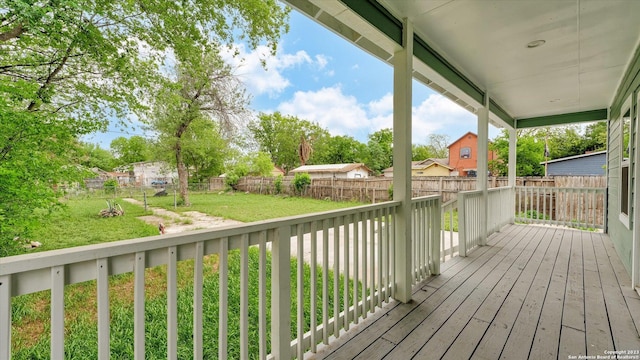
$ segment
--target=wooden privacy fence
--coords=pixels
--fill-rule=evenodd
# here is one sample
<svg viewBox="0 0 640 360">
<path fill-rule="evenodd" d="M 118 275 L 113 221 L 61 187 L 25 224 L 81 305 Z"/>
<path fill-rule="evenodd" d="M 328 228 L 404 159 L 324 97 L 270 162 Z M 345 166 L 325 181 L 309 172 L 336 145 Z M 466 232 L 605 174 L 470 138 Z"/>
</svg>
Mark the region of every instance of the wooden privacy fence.
<svg viewBox="0 0 640 360">
<path fill-rule="evenodd" d="M 328 199 L 336 201 L 354 201 L 375 203 L 389 200 L 392 189 L 393 178 L 375 177 L 376 178 L 342 179 L 330 178 L 312 179 L 311 184 L 302 195 L 318 199 Z M 462 177 L 412 177 L 413 197 L 436 195 L 441 195 L 444 203 L 456 198 L 459 192 L 476 190 L 476 178 Z M 516 186 L 564 188 L 606 188 L 606 178 L 602 176 L 556 176 L 554 177 L 520 177 L 516 179 Z M 239 180 L 237 189 L 241 191 L 260 194 L 276 194 L 276 178 L 270 177 L 244 177 Z M 280 194 L 294 195 L 292 183 L 293 177 L 284 177 L 281 179 Z M 506 187 L 508 183 L 507 177 L 490 177 L 488 181 L 488 188 Z M 223 186 L 219 179 L 215 179 L 217 183 L 210 188 L 214 189 Z"/>
</svg>

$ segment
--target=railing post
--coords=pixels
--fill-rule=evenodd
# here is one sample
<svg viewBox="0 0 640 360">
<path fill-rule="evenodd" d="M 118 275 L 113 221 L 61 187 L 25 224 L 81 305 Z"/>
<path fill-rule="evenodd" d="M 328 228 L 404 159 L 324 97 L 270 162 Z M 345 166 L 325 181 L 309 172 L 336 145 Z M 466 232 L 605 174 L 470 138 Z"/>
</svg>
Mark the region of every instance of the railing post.
<svg viewBox="0 0 640 360">
<path fill-rule="evenodd" d="M 431 210 L 433 213 L 433 219 L 431 231 L 430 258 L 430 262 L 429 260 L 431 266 L 430 271 L 432 275 L 436 275 L 440 274 L 440 242 L 441 244 L 440 238 L 442 222 L 441 213 L 441 197 L 437 198 L 439 199 L 434 200 L 435 205 L 433 205 Z"/>
<path fill-rule="evenodd" d="M 0 277 L 0 358 L 9 360 L 11 357 L 11 298 L 11 275 L 5 275 Z"/>
<path fill-rule="evenodd" d="M 290 243 L 291 231 L 290 227 L 284 226 L 275 230 L 274 237 L 272 243 L 272 283 L 271 338 L 271 343 L 272 353 L 275 359 L 291 359 L 291 349 L 290 345 L 291 339 L 291 290 L 290 279 L 291 275 L 290 262 Z"/>
<path fill-rule="evenodd" d="M 459 191 L 458 196 L 458 238 L 459 254 L 462 258 L 467 256 L 466 241 L 466 232 L 467 234 L 465 215 L 466 206 L 465 201 L 465 197 L 463 193 Z"/>
</svg>

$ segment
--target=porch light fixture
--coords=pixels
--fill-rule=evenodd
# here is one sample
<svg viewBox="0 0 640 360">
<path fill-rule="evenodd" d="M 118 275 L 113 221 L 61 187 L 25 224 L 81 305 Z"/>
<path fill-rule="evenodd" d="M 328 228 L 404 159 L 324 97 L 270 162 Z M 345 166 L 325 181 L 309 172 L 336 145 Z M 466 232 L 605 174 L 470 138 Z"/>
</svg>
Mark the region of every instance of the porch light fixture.
<svg viewBox="0 0 640 360">
<path fill-rule="evenodd" d="M 527 44 L 527 48 L 535 48 L 541 46 L 547 42 L 544 40 L 535 40 L 533 41 L 532 41 Z"/>
</svg>

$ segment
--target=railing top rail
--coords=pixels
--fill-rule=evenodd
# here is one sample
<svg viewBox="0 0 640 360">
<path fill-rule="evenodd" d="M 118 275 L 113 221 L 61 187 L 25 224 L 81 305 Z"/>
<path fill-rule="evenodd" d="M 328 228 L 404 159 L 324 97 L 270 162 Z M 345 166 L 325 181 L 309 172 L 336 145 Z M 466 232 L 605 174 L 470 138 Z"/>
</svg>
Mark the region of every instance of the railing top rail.
<svg viewBox="0 0 640 360">
<path fill-rule="evenodd" d="M 413 204 L 424 201 L 428 201 L 438 199 L 442 197 L 439 195 L 430 195 L 428 196 L 416 197 L 412 198 L 412 204 Z"/>
<path fill-rule="evenodd" d="M 103 243 L 22 255 L 0 258 L 0 276 L 12 274 L 57 266 L 118 256 L 140 252 L 166 248 L 172 246 L 178 246 L 217 239 L 235 237 L 243 234 L 254 233 L 300 224 L 334 218 L 347 215 L 381 209 L 397 207 L 402 202 L 396 201 L 389 201 L 376 204 L 360 206 L 305 215 L 286 217 L 243 224 L 231 225 L 213 229 L 197 230 L 187 233 L 162 235 Z M 233 249 L 231 243 L 229 249 Z"/>
<path fill-rule="evenodd" d="M 515 189 L 543 189 L 547 190 L 551 189 L 554 190 L 573 190 L 590 191 L 603 192 L 607 189 L 603 187 L 556 187 L 534 186 L 523 186 L 519 185 L 515 187 L 517 188 Z"/>
<path fill-rule="evenodd" d="M 456 198 L 454 198 L 442 204 L 441 207 L 446 207 L 450 206 L 455 203 L 457 203 L 458 199 Z"/>
</svg>

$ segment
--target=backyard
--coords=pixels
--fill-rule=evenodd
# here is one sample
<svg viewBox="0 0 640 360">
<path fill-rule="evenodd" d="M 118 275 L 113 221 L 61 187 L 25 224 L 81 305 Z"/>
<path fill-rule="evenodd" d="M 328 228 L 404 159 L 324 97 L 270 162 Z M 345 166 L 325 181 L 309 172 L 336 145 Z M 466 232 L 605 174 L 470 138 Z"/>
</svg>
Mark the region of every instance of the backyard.
<svg viewBox="0 0 640 360">
<path fill-rule="evenodd" d="M 192 216 L 196 211 L 213 220 L 201 228 L 228 224 L 232 221 L 247 222 L 350 207 L 360 205 L 353 202 L 335 202 L 302 198 L 234 193 L 193 194 L 191 207 L 174 209 L 172 197 L 153 197 L 148 199 L 148 211 L 142 205 L 130 203 L 122 199 L 115 200 L 124 210 L 124 216 L 100 218 L 97 213 L 107 205 L 104 198 L 67 199 L 63 210 L 57 212 L 50 221 L 38 223 L 30 240 L 39 242 L 43 245 L 30 251 L 44 251 L 154 235 L 158 235 L 157 221 L 163 220 L 168 230 L 177 229 L 186 225 L 201 227 Z M 43 291 L 14 298 L 12 306 L 12 342 L 14 359 L 32 359 L 49 358 L 50 291 Z M 96 284 L 92 281 L 68 286 L 65 290 L 65 353 L 68 358 L 97 358 Z M 111 322 L 111 358 L 131 358 L 133 354 L 133 274 L 112 276 L 109 286 Z M 148 269 L 145 274 L 146 290 L 146 344 L 149 358 L 166 358 L 166 269 L 162 266 Z M 192 350 L 193 261 L 182 261 L 178 268 L 179 358 L 189 358 Z M 218 259 L 216 254 L 205 258 L 204 298 L 211 300 L 205 303 L 205 337 L 212 339 L 218 339 Z M 229 259 L 228 289 L 229 317 L 229 357 L 238 357 L 238 325 L 240 253 L 231 251 Z M 250 309 L 256 307 L 259 299 L 257 292 L 258 250 L 249 248 Z M 216 358 L 218 352 L 217 341 L 210 341 L 204 350 L 206 358 Z M 258 336 L 257 312 L 250 311 L 250 336 Z M 305 288 L 309 288 L 310 266 L 304 265 Z M 291 265 L 292 276 L 297 274 L 297 260 L 292 258 Z M 309 317 L 309 302 L 307 297 L 304 314 Z M 323 307 L 319 305 L 317 316 L 322 319 Z M 329 272 L 326 279 L 333 284 L 333 273 Z M 318 281 L 323 282 L 322 270 L 318 269 Z M 293 302 L 292 317 L 297 313 L 297 304 Z M 258 348 L 250 348 L 250 354 L 257 354 Z M 322 304 L 322 294 L 318 293 L 317 302 Z M 296 334 L 295 321 L 292 321 L 292 333 Z M 333 308 L 332 300 L 329 296 L 329 309 Z M 251 346 L 257 346 L 257 341 L 250 341 Z M 159 208 L 159 215 L 152 213 Z M 293 281 L 292 290 L 298 285 Z"/>
</svg>

